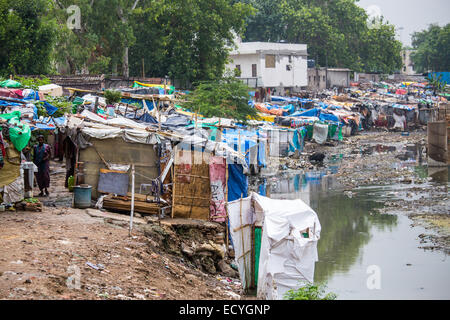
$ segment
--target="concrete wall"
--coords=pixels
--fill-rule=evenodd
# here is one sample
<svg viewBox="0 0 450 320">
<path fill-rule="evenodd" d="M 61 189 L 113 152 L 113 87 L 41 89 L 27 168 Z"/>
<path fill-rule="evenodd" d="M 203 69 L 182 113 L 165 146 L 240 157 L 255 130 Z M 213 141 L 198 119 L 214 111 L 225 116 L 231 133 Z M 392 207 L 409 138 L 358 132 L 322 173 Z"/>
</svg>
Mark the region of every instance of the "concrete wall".
<svg viewBox="0 0 450 320">
<path fill-rule="evenodd" d="M 328 69 L 327 74 L 327 86 L 328 88 L 339 87 L 349 87 L 350 85 L 350 72 L 348 71 L 335 71 Z"/>
<path fill-rule="evenodd" d="M 260 63 L 263 82 L 265 87 L 307 87 L 307 61 L 306 57 L 297 56 L 291 55 L 291 63 L 289 60 L 289 55 L 276 55 L 276 61 L 275 68 L 265 68 L 265 61 L 266 55 L 262 54 L 260 57 Z M 287 70 L 287 65 L 291 65 L 291 69 Z"/>
<path fill-rule="evenodd" d="M 308 89 L 311 90 L 321 91 L 326 89 L 326 78 L 327 74 L 325 68 L 321 69 L 317 68 L 309 68 L 308 71 Z"/>
<path fill-rule="evenodd" d="M 367 82 L 371 81 L 376 82 L 380 82 L 381 80 L 381 74 L 362 73 L 355 73 L 355 81 L 358 82 Z"/>
</svg>

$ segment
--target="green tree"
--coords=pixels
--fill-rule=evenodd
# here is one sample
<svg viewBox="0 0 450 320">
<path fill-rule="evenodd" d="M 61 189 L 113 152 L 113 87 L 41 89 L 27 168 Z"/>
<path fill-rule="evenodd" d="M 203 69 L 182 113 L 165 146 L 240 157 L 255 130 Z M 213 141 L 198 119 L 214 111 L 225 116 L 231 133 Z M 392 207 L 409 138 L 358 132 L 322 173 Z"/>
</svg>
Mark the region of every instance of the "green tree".
<svg viewBox="0 0 450 320">
<path fill-rule="evenodd" d="M 395 30 L 394 26 L 387 23 L 382 19 L 377 23 L 377 27 L 368 29 L 366 33 L 362 47 L 361 57 L 363 62 L 363 69 L 368 72 L 372 72 L 390 74 L 401 69 L 402 65 L 401 53 L 402 47 L 401 42 L 395 39 Z"/>
<path fill-rule="evenodd" d="M 292 43 L 304 43 L 308 45 L 308 53 L 311 59 L 315 59 L 318 66 L 347 67 L 357 71 L 368 71 L 377 70 L 390 73 L 401 68 L 400 44 L 395 38 L 395 31 L 393 27 L 385 22 L 381 23 L 381 28 L 369 28 L 367 24 L 368 17 L 364 9 L 358 6 L 356 0 L 282 0 L 278 1 L 258 0 L 241 0 L 246 3 L 250 3 L 258 10 L 255 16 L 248 18 L 248 26 L 245 35 L 245 41 L 274 41 L 285 40 Z M 375 46 L 380 46 L 383 50 L 371 51 Z M 376 41 L 376 45 L 372 45 L 371 41 Z"/>
<path fill-rule="evenodd" d="M 242 0 L 242 2 L 250 5 L 256 9 L 256 13 L 247 18 L 247 26 L 244 35 L 244 41 L 251 42 L 255 41 L 278 42 L 281 40 L 285 40 L 286 32 L 286 27 L 281 10 L 280 3 L 279 1 L 267 0 Z"/>
<path fill-rule="evenodd" d="M 250 97 L 249 92 L 251 89 L 241 81 L 231 76 L 227 76 L 219 80 L 208 81 L 199 83 L 195 90 L 190 93 L 187 97 L 186 107 L 193 111 L 206 117 L 220 117 L 236 119 L 245 122 L 250 118 L 257 118 L 257 111 L 248 104 Z"/>
<path fill-rule="evenodd" d="M 0 74 L 44 74 L 50 72 L 51 68 L 51 56 L 55 35 L 55 24 L 51 21 L 44 19 L 45 14 L 49 7 L 48 0 L 37 0 L 33 1 L 21 0 L 0 0 Z"/>
<path fill-rule="evenodd" d="M 445 71 L 450 71 L 450 23 L 443 27 L 441 27 L 435 24 L 431 24 L 428 29 L 418 32 L 413 33 L 412 38 L 412 44 L 415 51 L 411 56 L 415 66 L 415 69 L 419 72 L 436 71 L 434 72 Z"/>
<path fill-rule="evenodd" d="M 234 4 L 229 0 L 158 0 L 147 3 L 133 13 L 133 26 L 137 40 L 135 45 L 130 48 L 130 70 L 133 75 L 142 75 L 142 63 L 144 58 L 145 75 L 158 76 L 167 75 L 175 79 L 193 82 L 220 78 L 223 74 L 229 51 L 232 46 L 235 35 L 242 35 L 244 31 L 246 18 L 253 13 L 253 8 L 249 5 L 239 2 Z"/>
<path fill-rule="evenodd" d="M 135 41 L 134 33 L 129 21 L 132 14 L 140 0 L 55 0 L 52 9 L 51 15 L 57 21 L 59 28 L 57 43 L 54 56 L 56 62 L 63 65 L 68 65 L 70 73 L 85 71 L 92 73 L 119 73 L 119 66 L 121 66 L 121 74 L 128 75 L 128 49 Z M 80 7 L 81 19 L 81 29 L 69 30 L 66 23 L 69 16 L 67 10 L 72 4 Z"/>
</svg>

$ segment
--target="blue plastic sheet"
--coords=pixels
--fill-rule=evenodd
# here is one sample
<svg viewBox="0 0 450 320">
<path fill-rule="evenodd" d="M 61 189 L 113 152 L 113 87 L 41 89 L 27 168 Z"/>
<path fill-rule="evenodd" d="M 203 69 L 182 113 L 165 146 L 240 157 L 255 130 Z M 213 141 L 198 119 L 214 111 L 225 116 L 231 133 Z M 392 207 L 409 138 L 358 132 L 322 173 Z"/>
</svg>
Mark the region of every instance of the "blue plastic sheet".
<svg viewBox="0 0 450 320">
<path fill-rule="evenodd" d="M 302 112 L 298 113 L 295 113 L 295 116 L 310 117 L 318 117 L 320 110 L 316 108 Z M 293 115 L 294 117 L 294 114 Z"/>
<path fill-rule="evenodd" d="M 339 118 L 336 116 L 332 114 L 325 113 L 321 113 L 319 116 L 319 119 L 322 121 L 329 121 L 337 123 L 339 123 Z"/>
<path fill-rule="evenodd" d="M 146 112 L 138 119 L 138 120 L 148 123 L 154 123 L 154 124 L 158 123 L 156 119 L 152 116 Z"/>
<path fill-rule="evenodd" d="M 47 114 L 51 116 L 52 115 L 58 110 L 58 108 L 52 105 L 46 101 L 44 103 L 44 107 L 46 108 L 47 112 Z"/>
<path fill-rule="evenodd" d="M 241 198 L 241 197 L 248 197 L 248 181 L 247 176 L 243 173 L 243 169 L 242 165 L 238 164 L 229 164 L 228 167 L 228 201 L 233 201 Z"/>
</svg>

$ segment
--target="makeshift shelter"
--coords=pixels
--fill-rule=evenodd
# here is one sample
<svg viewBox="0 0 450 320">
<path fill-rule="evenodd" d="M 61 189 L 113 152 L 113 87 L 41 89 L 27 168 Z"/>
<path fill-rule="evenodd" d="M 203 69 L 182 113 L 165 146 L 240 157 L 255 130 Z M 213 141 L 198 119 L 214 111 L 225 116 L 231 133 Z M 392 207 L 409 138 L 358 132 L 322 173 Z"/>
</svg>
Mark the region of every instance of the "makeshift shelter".
<svg viewBox="0 0 450 320">
<path fill-rule="evenodd" d="M 135 189 L 139 190 L 142 184 L 148 184 L 150 179 L 156 179 L 160 174 L 158 146 L 162 140 L 156 133 L 145 130 L 145 126 L 141 126 L 136 122 L 123 118 L 116 118 L 109 120 L 105 120 L 86 110 L 81 114 L 91 122 L 70 115 L 67 124 L 67 133 L 79 152 L 71 152 L 71 155 L 77 157 L 78 171 L 77 176 L 78 182 L 92 186 L 92 196 L 95 200 L 102 192 L 106 193 L 110 190 L 98 190 L 101 169 L 110 169 L 127 172 L 131 163 L 135 165 L 136 170 Z M 127 187 L 127 191 L 131 191 L 131 181 Z"/>
<path fill-rule="evenodd" d="M 229 202 L 227 208 L 229 217 L 230 229 L 235 251 L 235 257 L 244 291 L 257 287 L 258 298 L 265 299 L 283 299 L 284 294 L 289 290 L 299 288 L 303 282 L 313 282 L 315 262 L 318 261 L 317 248 L 317 243 L 320 238 L 321 226 L 317 214 L 301 200 L 276 200 L 265 197 L 252 192 L 249 197 Z"/>
<path fill-rule="evenodd" d="M 226 221 L 225 202 L 235 197 L 235 193 L 239 193 L 239 197 L 245 192 L 248 186 L 247 178 L 245 174 L 248 170 L 248 166 L 243 155 L 221 142 L 216 142 L 193 135 L 184 138 L 174 149 L 174 161 L 172 203 L 172 218 L 190 218 L 222 222 Z"/>
</svg>

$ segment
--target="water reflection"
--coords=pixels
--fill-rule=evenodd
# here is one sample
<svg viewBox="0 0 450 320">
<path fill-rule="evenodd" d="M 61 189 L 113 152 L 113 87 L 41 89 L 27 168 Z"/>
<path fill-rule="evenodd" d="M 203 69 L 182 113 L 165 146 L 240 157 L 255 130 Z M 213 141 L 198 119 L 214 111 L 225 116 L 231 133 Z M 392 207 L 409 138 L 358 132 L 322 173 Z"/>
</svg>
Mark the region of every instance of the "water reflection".
<svg viewBox="0 0 450 320">
<path fill-rule="evenodd" d="M 342 192 L 338 183 L 328 172 L 320 171 L 315 171 L 298 174 L 261 179 L 258 193 L 277 199 L 300 199 L 310 206 L 318 214 L 322 227 L 321 239 L 318 243 L 319 262 L 316 264 L 315 281 L 326 281 L 336 273 L 349 271 L 352 265 L 356 262 L 364 247 L 371 239 L 370 231 L 374 227 L 381 231 L 391 231 L 397 221 L 397 216 L 377 214 L 373 213 L 374 209 L 383 207 L 383 203 L 371 200 L 372 195 L 367 191 L 359 191 L 356 195 L 350 197 Z"/>
</svg>

